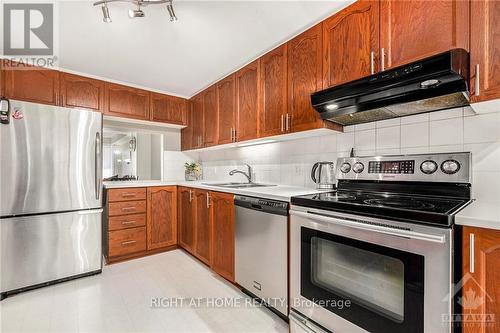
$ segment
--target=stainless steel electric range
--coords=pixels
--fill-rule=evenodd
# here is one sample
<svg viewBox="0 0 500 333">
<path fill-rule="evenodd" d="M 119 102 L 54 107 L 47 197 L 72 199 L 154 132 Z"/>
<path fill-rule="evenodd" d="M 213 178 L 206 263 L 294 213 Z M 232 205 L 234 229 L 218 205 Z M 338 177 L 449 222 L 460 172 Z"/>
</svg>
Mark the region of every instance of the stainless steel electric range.
<svg viewBox="0 0 500 333">
<path fill-rule="evenodd" d="M 470 202 L 470 153 L 452 153 L 446 154 L 338 158 L 337 166 L 338 191 L 292 198 L 291 219 L 291 332 L 312 332 L 331 331 L 337 333 L 369 332 L 376 333 L 428 333 L 452 332 L 453 328 L 450 318 L 454 310 L 453 282 L 457 279 L 455 256 L 457 229 L 454 225 L 454 215 Z"/>
</svg>

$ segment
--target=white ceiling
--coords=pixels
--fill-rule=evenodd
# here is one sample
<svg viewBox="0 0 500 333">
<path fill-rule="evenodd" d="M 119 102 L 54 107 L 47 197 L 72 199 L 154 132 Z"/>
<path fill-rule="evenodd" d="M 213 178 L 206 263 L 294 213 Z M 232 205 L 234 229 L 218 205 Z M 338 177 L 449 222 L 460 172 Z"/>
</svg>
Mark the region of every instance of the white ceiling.
<svg viewBox="0 0 500 333">
<path fill-rule="evenodd" d="M 92 7 L 92 1 L 60 1 L 56 20 L 59 45 L 59 65 L 61 69 L 89 75 L 185 97 L 190 97 L 216 81 L 347 5 L 351 0 L 319 1 L 190 1 L 174 0 L 174 7 L 179 21 L 171 24 L 165 6 L 149 6 L 144 9 L 146 18 L 128 19 L 127 10 L 133 6 L 122 3 L 114 3 L 109 5 L 113 22 L 109 24 L 102 22 L 101 7 Z"/>
</svg>

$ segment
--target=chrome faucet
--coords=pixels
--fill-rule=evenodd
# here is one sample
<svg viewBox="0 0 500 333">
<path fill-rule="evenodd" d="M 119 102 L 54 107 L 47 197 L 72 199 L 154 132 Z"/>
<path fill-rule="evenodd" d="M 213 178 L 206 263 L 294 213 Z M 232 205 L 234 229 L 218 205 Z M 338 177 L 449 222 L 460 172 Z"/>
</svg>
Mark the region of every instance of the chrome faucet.
<svg viewBox="0 0 500 333">
<path fill-rule="evenodd" d="M 230 176 L 232 176 L 237 173 L 243 174 L 248 180 L 248 183 L 252 183 L 252 168 L 250 165 L 246 164 L 245 165 L 247 166 L 248 170 L 248 172 L 241 171 L 237 169 L 231 170 L 229 173 Z"/>
</svg>

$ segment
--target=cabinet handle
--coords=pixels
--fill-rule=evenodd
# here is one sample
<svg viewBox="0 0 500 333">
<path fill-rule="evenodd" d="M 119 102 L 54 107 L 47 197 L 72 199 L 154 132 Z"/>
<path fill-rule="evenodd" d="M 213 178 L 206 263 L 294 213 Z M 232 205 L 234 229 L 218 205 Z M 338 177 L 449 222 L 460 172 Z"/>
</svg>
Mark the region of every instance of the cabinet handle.
<svg viewBox="0 0 500 333">
<path fill-rule="evenodd" d="M 284 122 L 284 116 L 282 113 L 281 118 L 281 132 L 284 132 L 284 125 L 285 127 Z"/>
<path fill-rule="evenodd" d="M 469 245 L 470 254 L 469 252 L 470 262 L 470 267 L 469 269 L 470 273 L 474 273 L 475 269 L 475 234 L 471 233 L 469 236 L 469 240 L 470 246 Z"/>
<path fill-rule="evenodd" d="M 192 190 L 189 190 L 189 202 L 192 202 Z"/>
<path fill-rule="evenodd" d="M 234 142 L 233 132 L 233 128 L 231 126 L 230 130 L 230 134 L 231 140 L 230 138 L 231 142 Z"/>
<path fill-rule="evenodd" d="M 134 207 L 124 207 L 123 206 L 122 211 L 129 211 L 136 210 L 136 209 L 135 205 Z"/>
<path fill-rule="evenodd" d="M 233 134 L 234 132 L 233 138 L 234 136 L 234 142 L 237 142 L 237 133 L 235 128 L 233 128 Z"/>
<path fill-rule="evenodd" d="M 385 69 L 385 49 L 383 48 L 381 48 L 381 55 L 380 53 L 381 59 L 381 71 L 384 71 Z"/>
<path fill-rule="evenodd" d="M 210 206 L 210 194 L 211 193 L 207 192 L 206 197 L 206 203 L 208 209 Z"/>
<path fill-rule="evenodd" d="M 124 221 L 123 220 L 122 225 L 129 225 L 134 224 L 137 222 L 135 221 Z"/>
<path fill-rule="evenodd" d="M 291 121 L 290 117 L 291 118 L 289 114 L 287 112 L 286 116 L 285 121 L 286 119 L 286 130 L 287 132 L 290 131 L 290 119 Z"/>
<path fill-rule="evenodd" d="M 129 240 L 131 241 L 126 241 L 121 243 L 122 246 L 127 245 L 129 245 L 137 243 L 137 241 L 135 240 Z"/>
<path fill-rule="evenodd" d="M 123 193 L 122 196 L 124 198 L 136 197 L 136 194 L 134 193 Z"/>
<path fill-rule="evenodd" d="M 371 75 L 375 74 L 374 61 L 374 53 L 372 50 L 370 53 L 370 73 Z"/>
<path fill-rule="evenodd" d="M 478 64 L 476 64 L 475 69 L 476 73 L 475 74 L 475 96 L 479 96 L 480 94 L 480 65 Z"/>
</svg>

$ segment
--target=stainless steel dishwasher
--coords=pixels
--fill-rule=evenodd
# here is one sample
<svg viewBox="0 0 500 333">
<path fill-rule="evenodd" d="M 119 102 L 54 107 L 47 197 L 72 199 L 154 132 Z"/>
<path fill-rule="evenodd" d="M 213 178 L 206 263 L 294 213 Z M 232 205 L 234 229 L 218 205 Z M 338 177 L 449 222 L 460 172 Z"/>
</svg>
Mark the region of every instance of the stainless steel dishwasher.
<svg viewBox="0 0 500 333">
<path fill-rule="evenodd" d="M 286 202 L 236 195 L 234 200 L 235 206 L 236 235 L 235 272 L 236 281 L 248 295 L 264 300 L 271 309 L 286 317 L 288 313 L 288 288 L 287 269 L 288 265 L 287 244 L 288 202 Z"/>
</svg>

